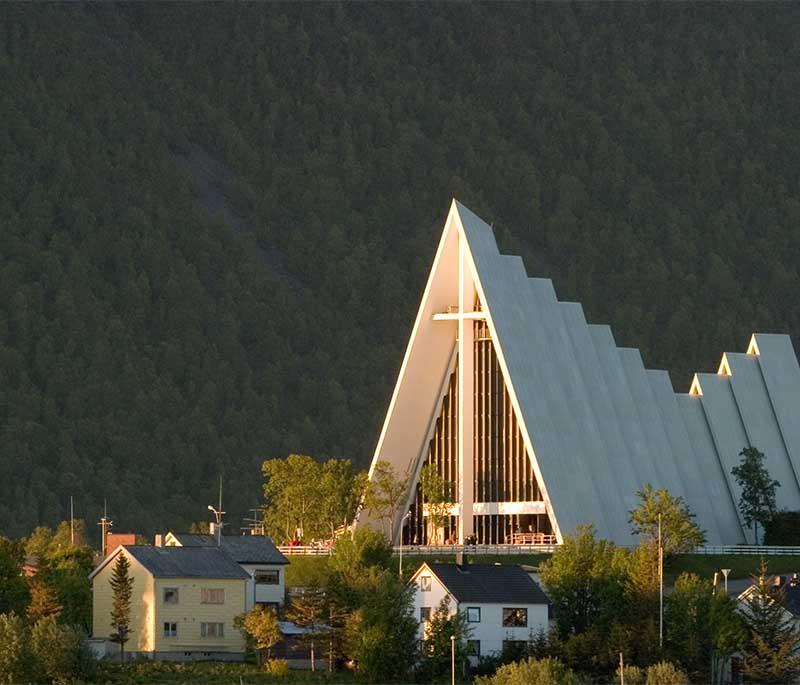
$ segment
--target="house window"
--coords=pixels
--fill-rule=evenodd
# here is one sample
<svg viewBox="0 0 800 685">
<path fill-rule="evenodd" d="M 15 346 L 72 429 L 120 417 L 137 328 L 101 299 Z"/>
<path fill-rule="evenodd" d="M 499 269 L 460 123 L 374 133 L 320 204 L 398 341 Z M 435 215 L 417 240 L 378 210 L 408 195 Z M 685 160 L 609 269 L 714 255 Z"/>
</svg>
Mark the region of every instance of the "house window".
<svg viewBox="0 0 800 685">
<path fill-rule="evenodd" d="M 220 638 L 224 637 L 224 624 L 220 622 L 203 622 L 201 625 L 201 637 Z"/>
<path fill-rule="evenodd" d="M 163 637 L 167 638 L 172 637 L 177 637 L 177 624 L 174 622 L 163 622 Z"/>
<path fill-rule="evenodd" d="M 280 570 L 256 570 L 254 574 L 254 579 L 256 584 L 273 585 L 280 585 Z"/>
<path fill-rule="evenodd" d="M 201 588 L 201 604 L 224 604 L 224 589 L 206 588 Z"/>
<path fill-rule="evenodd" d="M 480 657 L 480 640 L 467 640 L 466 647 L 468 656 Z"/>
<path fill-rule="evenodd" d="M 165 604 L 179 604 L 179 588 L 164 588 L 163 595 L 163 600 Z"/>
<path fill-rule="evenodd" d="M 430 620 L 431 611 L 431 607 L 420 607 L 420 621 L 424 623 Z"/>
<path fill-rule="evenodd" d="M 431 590 L 431 576 L 421 576 L 419 582 L 419 586 L 421 591 L 426 592 Z"/>
<path fill-rule="evenodd" d="M 479 623 L 481 620 L 481 611 L 480 607 L 467 607 L 467 619 L 469 623 Z"/>
<path fill-rule="evenodd" d="M 503 627 L 527 627 L 528 618 L 526 608 L 503 608 Z"/>
</svg>

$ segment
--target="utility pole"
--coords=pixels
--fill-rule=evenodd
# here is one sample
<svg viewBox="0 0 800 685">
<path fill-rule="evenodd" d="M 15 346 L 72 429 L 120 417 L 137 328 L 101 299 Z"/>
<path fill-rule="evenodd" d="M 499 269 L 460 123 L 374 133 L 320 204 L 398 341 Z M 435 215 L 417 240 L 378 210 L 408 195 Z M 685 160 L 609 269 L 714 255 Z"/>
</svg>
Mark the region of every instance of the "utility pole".
<svg viewBox="0 0 800 685">
<path fill-rule="evenodd" d="M 71 544 L 74 548 L 75 544 L 75 540 L 74 517 L 74 504 L 72 495 L 70 495 L 70 536 Z"/>
<path fill-rule="evenodd" d="M 620 652 L 619 657 L 619 665 L 620 681 L 620 685 L 624 685 L 624 665 L 623 652 Z"/>
<path fill-rule="evenodd" d="M 107 516 L 107 501 L 104 499 L 104 512 L 98 524 L 101 528 L 101 548 L 102 556 L 105 557 L 107 553 L 107 534 L 109 529 L 113 527 L 113 522 Z"/>
<path fill-rule="evenodd" d="M 662 515 L 660 512 L 658 518 L 658 552 L 659 574 L 659 644 L 660 650 L 663 650 L 663 555 L 662 532 Z"/>
</svg>

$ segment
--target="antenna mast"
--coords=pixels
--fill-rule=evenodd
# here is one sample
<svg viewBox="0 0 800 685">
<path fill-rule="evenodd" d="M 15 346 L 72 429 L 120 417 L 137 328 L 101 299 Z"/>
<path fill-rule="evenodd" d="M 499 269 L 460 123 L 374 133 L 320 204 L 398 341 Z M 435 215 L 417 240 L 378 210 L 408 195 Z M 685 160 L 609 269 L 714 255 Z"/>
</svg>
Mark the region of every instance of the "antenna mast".
<svg viewBox="0 0 800 685">
<path fill-rule="evenodd" d="M 113 527 L 113 521 L 109 520 L 107 514 L 107 500 L 104 499 L 104 512 L 98 524 L 101 528 L 101 553 L 104 558 L 107 554 L 107 537 L 108 531 Z"/>
</svg>

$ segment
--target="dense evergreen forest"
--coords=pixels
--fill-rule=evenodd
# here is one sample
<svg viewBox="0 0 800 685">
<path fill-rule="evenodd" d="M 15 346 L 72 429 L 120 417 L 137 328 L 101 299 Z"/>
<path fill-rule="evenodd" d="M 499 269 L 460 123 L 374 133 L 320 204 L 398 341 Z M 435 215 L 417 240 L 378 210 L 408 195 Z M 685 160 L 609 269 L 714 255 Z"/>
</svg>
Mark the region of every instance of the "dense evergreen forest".
<svg viewBox="0 0 800 685">
<path fill-rule="evenodd" d="M 589 321 L 611 323 L 619 344 L 640 347 L 649 366 L 670 369 L 677 390 L 687 390 L 693 370 L 714 370 L 723 350 L 743 350 L 751 330 L 789 332 L 800 342 L 800 41 L 799 4 L 710 4 L 95 4 L 35 5 L 6 3 L 0 13 L 0 532 L 17 536 L 66 516 L 71 493 L 91 528 L 106 497 L 118 529 L 147 533 L 204 518 L 222 472 L 231 525 L 260 500 L 260 462 L 294 452 L 349 458 L 364 466 L 371 455 L 450 198 L 456 196 L 494 225 L 503 250 L 524 255 L 530 274 L 553 278 L 560 298 L 583 301 Z"/>
</svg>

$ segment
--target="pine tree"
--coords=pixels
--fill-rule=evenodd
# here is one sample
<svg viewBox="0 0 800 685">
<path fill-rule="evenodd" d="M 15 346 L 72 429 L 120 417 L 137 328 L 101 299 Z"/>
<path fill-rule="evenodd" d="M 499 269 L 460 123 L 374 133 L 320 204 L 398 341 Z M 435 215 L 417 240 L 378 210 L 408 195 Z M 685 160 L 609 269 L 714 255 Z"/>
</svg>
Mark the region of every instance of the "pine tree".
<svg viewBox="0 0 800 685">
<path fill-rule="evenodd" d="M 58 594 L 54 588 L 49 584 L 40 579 L 36 578 L 30 584 L 30 602 L 27 608 L 26 613 L 29 621 L 32 625 L 41 619 L 51 616 L 57 617 L 63 612 L 63 607 L 59 600 Z"/>
<path fill-rule="evenodd" d="M 130 622 L 131 599 L 134 580 L 129 574 L 130 570 L 130 563 L 124 553 L 120 553 L 117 558 L 110 581 L 113 594 L 113 601 L 111 615 L 111 627 L 115 631 L 111 636 L 112 641 L 120 644 L 120 660 L 124 663 L 124 645 L 129 639 L 128 634 Z"/>
<path fill-rule="evenodd" d="M 795 674 L 800 673 L 800 631 L 794 625 L 790 616 L 784 608 L 784 590 L 770 585 L 767 576 L 767 564 L 762 559 L 758 576 L 754 577 L 754 588 L 745 601 L 743 617 L 750 636 L 744 649 L 744 672 L 750 681 L 767 683 L 790 682 Z"/>
<path fill-rule="evenodd" d="M 308 644 L 310 652 L 311 670 L 316 671 L 316 657 L 315 645 L 328 631 L 328 626 L 324 624 L 325 616 L 325 600 L 324 593 L 320 591 L 307 591 L 303 596 L 292 600 L 286 614 L 288 620 L 305 629 L 304 634 L 300 636 L 300 640 Z"/>
</svg>

